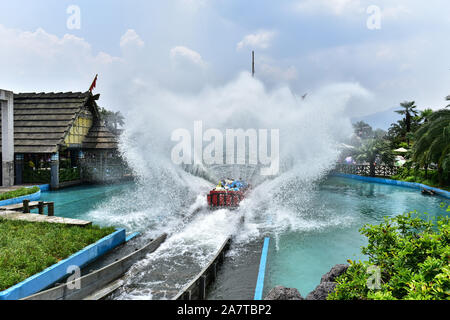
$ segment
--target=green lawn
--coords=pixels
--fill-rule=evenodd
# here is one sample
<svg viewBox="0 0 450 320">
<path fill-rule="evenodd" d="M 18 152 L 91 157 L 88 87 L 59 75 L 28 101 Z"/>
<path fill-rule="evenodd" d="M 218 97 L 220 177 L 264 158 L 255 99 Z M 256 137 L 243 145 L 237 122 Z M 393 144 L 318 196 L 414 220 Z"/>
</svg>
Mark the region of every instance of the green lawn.
<svg viewBox="0 0 450 320">
<path fill-rule="evenodd" d="M 39 187 L 35 187 L 27 188 L 24 187 L 13 191 L 5 192 L 0 194 L 0 201 L 19 197 L 28 195 L 36 193 L 40 191 Z"/>
<path fill-rule="evenodd" d="M 77 252 L 87 246 L 114 232 L 116 228 L 110 227 L 106 228 L 102 228 L 95 226 L 84 227 L 70 226 L 60 224 L 40 223 L 6 220 L 0 218 L 0 292 L 18 283 Z"/>
</svg>

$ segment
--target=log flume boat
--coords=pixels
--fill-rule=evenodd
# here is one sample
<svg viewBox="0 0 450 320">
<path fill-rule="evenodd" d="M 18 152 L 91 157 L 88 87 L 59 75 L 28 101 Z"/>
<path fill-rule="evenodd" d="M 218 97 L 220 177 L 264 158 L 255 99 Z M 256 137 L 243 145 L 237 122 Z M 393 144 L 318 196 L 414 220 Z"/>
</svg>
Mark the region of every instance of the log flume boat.
<svg viewBox="0 0 450 320">
<path fill-rule="evenodd" d="M 239 207 L 240 203 L 244 199 L 250 188 L 250 187 L 245 181 L 239 180 L 224 179 L 219 182 L 215 189 L 211 190 L 207 197 L 208 205 L 210 209 L 217 209 L 226 208 L 233 209 Z"/>
</svg>

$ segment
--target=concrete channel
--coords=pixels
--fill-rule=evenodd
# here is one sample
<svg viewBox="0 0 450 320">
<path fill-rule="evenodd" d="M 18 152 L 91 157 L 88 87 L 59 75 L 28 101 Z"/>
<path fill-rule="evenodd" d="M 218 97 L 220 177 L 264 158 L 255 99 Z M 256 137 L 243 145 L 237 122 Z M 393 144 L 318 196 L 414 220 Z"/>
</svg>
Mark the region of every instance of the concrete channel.
<svg viewBox="0 0 450 320">
<path fill-rule="evenodd" d="M 143 247 L 108 265 L 79 278 L 78 286 L 73 283 L 69 282 L 25 298 L 22 300 L 71 300 L 94 299 L 98 300 L 106 297 L 111 294 L 120 287 L 120 281 L 118 281 L 128 270 L 133 264 L 143 258 L 148 254 L 157 250 L 165 240 L 168 234 L 164 234 Z"/>
<path fill-rule="evenodd" d="M 231 238 L 228 238 L 223 244 L 220 248 L 217 253 L 208 265 L 188 284 L 171 300 L 206 300 L 207 289 L 217 278 L 217 274 L 219 266 L 224 262 L 225 254 L 229 249 L 231 245 Z"/>
</svg>

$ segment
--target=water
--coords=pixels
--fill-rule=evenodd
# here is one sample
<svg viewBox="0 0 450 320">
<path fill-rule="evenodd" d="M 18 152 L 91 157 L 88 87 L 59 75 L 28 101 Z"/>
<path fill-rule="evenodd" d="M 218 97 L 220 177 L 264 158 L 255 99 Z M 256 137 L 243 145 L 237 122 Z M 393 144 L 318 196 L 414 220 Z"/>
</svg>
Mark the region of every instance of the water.
<svg viewBox="0 0 450 320">
<path fill-rule="evenodd" d="M 210 298 L 252 299 L 259 262 L 260 247 L 265 236 L 272 237 L 266 289 L 278 284 L 296 287 L 305 295 L 319 282 L 320 276 L 334 264 L 345 262 L 347 258 L 358 258 L 359 247 L 365 243 L 357 231 L 363 224 L 378 222 L 382 216 L 396 214 L 411 210 L 432 210 L 439 207 L 435 200 L 422 197 L 417 191 L 344 180 L 333 179 L 321 184 L 317 183 L 335 164 L 341 152 L 339 145 L 350 137 L 353 131 L 349 116 L 351 104 L 371 97 L 369 93 L 357 84 L 331 84 L 311 92 L 306 100 L 301 99 L 287 87 L 282 85 L 269 91 L 256 77 L 244 72 L 228 83 L 217 87 L 206 87 L 194 94 L 172 92 L 155 84 L 145 84 L 128 99 L 126 114 L 127 122 L 126 129 L 120 138 L 119 150 L 137 178 L 136 183 L 113 186 L 75 188 L 43 195 L 43 200 L 56 202 L 56 213 L 63 216 L 90 220 L 97 224 L 127 228 L 128 232 L 140 231 L 145 239 L 154 238 L 164 233 L 168 234 L 167 240 L 158 250 L 135 265 L 127 274 L 124 286 L 114 299 L 167 299 L 191 280 L 208 262 L 227 238 L 233 236 L 233 245 L 228 255 L 227 263 L 219 274 L 219 280 L 209 294 Z M 216 163 L 216 165 L 196 164 L 175 165 L 172 151 L 179 141 L 171 141 L 175 131 L 183 129 L 194 136 L 194 142 L 207 142 L 195 137 L 194 124 L 201 122 L 203 130 L 214 129 L 222 135 L 229 129 L 260 130 L 279 130 L 279 154 L 272 158 L 279 161 L 280 171 L 274 176 L 261 175 L 261 166 L 267 167 L 267 163 L 237 165 Z M 252 192 L 236 211 L 222 210 L 212 212 L 208 210 L 205 196 L 217 180 L 228 176 L 234 178 L 244 177 L 253 187 Z M 191 142 L 191 148 L 183 149 L 183 155 L 194 154 L 198 157 L 202 154 Z M 253 148 L 247 147 L 248 159 L 256 155 Z M 234 148 L 225 148 L 224 158 Z M 270 153 L 276 149 L 270 141 Z M 269 150 L 269 143 L 261 148 Z"/>
<path fill-rule="evenodd" d="M 167 239 L 158 250 L 137 263 L 129 270 L 124 285 L 113 298 L 118 299 L 170 299 L 200 271 L 209 261 L 228 237 L 236 234 L 240 227 L 242 216 L 237 211 L 223 210 L 211 211 L 207 208 L 206 193 L 212 186 L 199 180 L 196 186 L 200 188 L 195 194 L 186 194 L 184 198 L 186 205 L 173 212 L 168 213 L 151 201 L 156 197 L 148 193 L 147 185 L 129 183 L 115 186 L 89 186 L 77 187 L 49 193 L 43 193 L 42 200 L 55 202 L 55 213 L 59 216 L 90 220 L 95 224 L 105 226 L 125 227 L 129 233 L 137 231 L 142 233 L 142 243 L 165 232 L 169 234 Z"/>
<path fill-rule="evenodd" d="M 302 187 L 296 186 L 293 193 L 283 191 L 290 196 L 284 199 L 279 192 L 265 193 L 268 187 L 272 187 L 277 181 L 271 181 L 257 187 L 238 211 L 221 210 L 209 211 L 206 206 L 206 192 L 212 187 L 209 183 L 199 180 L 199 189 L 186 197 L 186 206 L 171 214 L 157 213 L 151 202 L 152 196 L 145 192 L 145 185 L 131 183 L 109 186 L 83 186 L 42 194 L 42 200 L 55 202 L 56 215 L 91 220 L 96 224 L 126 227 L 128 232 L 139 231 L 144 234 L 144 240 L 168 231 L 169 238 L 158 250 L 138 263 L 128 272 L 124 288 L 115 295 L 114 299 L 168 299 L 192 279 L 209 261 L 228 236 L 233 236 L 233 243 L 225 264 L 218 273 L 218 280 L 211 288 L 208 299 L 253 299 L 262 243 L 265 236 L 271 237 L 265 285 L 265 293 L 276 285 L 295 287 L 305 296 L 319 284 L 321 276 L 337 263 L 345 263 L 348 258 L 353 260 L 364 259 L 359 248 L 367 242 L 358 231 L 364 224 L 377 224 L 386 216 L 392 216 L 414 210 L 428 213 L 432 216 L 445 213 L 439 205 L 447 200 L 437 197 L 424 197 L 418 190 L 333 177 L 319 184 L 309 183 Z M 245 216 L 245 223 L 241 223 L 240 217 Z"/>
<path fill-rule="evenodd" d="M 281 234 L 277 234 L 273 237 L 268 257 L 268 267 L 266 276 L 265 293 L 276 285 L 281 285 L 297 288 L 304 297 L 315 288 L 320 282 L 322 275 L 329 271 L 335 264 L 346 263 L 347 259 L 358 260 L 366 260 L 360 252 L 360 247 L 366 245 L 366 238 L 357 231 L 366 224 L 377 224 L 383 221 L 384 216 L 391 217 L 416 210 L 421 213 L 427 212 L 429 217 L 433 217 L 446 214 L 445 210 L 440 208 L 440 203 L 449 201 L 439 197 L 427 197 L 422 195 L 419 190 L 333 177 L 322 183 L 317 190 L 313 192 L 309 209 L 317 223 L 317 228 L 298 230 L 290 230 Z M 334 223 L 326 223 L 327 217 L 333 217 Z"/>
<path fill-rule="evenodd" d="M 346 114 L 347 104 L 355 98 L 367 98 L 370 94 L 357 84 L 330 85 L 318 90 L 305 101 L 283 85 L 268 91 L 263 83 L 244 71 L 231 82 L 215 87 L 208 86 L 193 94 L 173 92 L 157 85 L 144 85 L 143 89 L 133 93 L 126 110 L 127 126 L 120 138 L 119 150 L 139 180 L 134 191 L 116 196 L 91 211 L 88 216 L 94 221 L 105 221 L 134 230 L 142 231 L 146 236 L 154 237 L 164 232 L 169 234 L 166 244 L 130 271 L 126 285 L 116 298 L 123 299 L 151 298 L 158 299 L 170 298 L 174 291 L 187 283 L 206 263 L 228 237 L 232 236 L 235 245 L 230 253 L 236 263 L 236 270 L 246 262 L 241 260 L 245 255 L 258 257 L 257 251 L 249 251 L 250 243 L 257 245 L 262 235 L 268 231 L 282 232 L 291 227 L 297 228 L 305 224 L 315 229 L 315 221 L 307 221 L 307 213 L 300 221 L 296 216 L 296 210 L 309 203 L 308 188 L 313 188 L 313 181 L 324 174 L 340 155 L 339 143 L 352 134 L 352 125 Z M 207 208 L 205 195 L 218 180 L 226 177 L 243 178 L 253 186 L 252 196 L 242 203 L 239 211 L 224 210 L 211 214 Z M 264 139 L 258 139 L 258 151 L 247 144 L 246 165 L 224 164 L 220 161 L 221 148 L 225 149 L 222 158 L 227 159 L 227 152 L 236 151 L 221 139 L 229 129 L 241 129 L 255 132 L 279 130 L 279 140 L 264 145 Z M 182 152 L 183 156 L 195 155 L 195 160 L 211 149 L 212 141 L 195 133 L 214 128 L 214 154 L 219 160 L 212 166 L 204 161 L 175 165 L 178 152 L 173 150 L 181 142 L 172 140 L 178 138 L 180 129 L 192 138 L 183 140 L 188 145 Z M 261 169 L 269 166 L 260 155 L 261 150 L 269 151 L 274 164 L 279 164 L 279 173 L 269 177 L 263 175 Z M 248 297 L 256 264 L 248 266 L 245 279 L 245 294 L 241 295 L 227 289 L 228 294 Z M 283 201 L 286 188 L 292 188 L 299 194 L 291 201 Z M 243 159 L 234 153 L 234 163 Z M 239 223 L 241 215 L 245 217 L 245 224 Z M 256 167 L 249 159 L 258 159 Z M 201 122 L 202 131 L 195 126 Z M 275 152 L 279 141 L 279 155 Z M 198 143 L 206 149 L 199 150 Z M 328 107 L 332 100 L 333 108 Z"/>
<path fill-rule="evenodd" d="M 124 183 L 124 184 L 97 186 L 92 185 L 72 187 L 67 189 L 63 189 L 58 191 L 44 192 L 41 195 L 41 201 L 51 201 L 55 202 L 55 212 L 57 216 L 86 220 L 90 220 L 90 213 L 97 208 L 99 208 L 109 203 L 116 197 L 126 194 L 135 192 L 136 188 L 136 185 L 132 183 Z M 94 220 L 95 224 L 102 226 L 114 226 L 121 227 L 121 224 L 115 224 L 111 219 L 114 213 L 111 213 L 111 216 Z"/>
</svg>

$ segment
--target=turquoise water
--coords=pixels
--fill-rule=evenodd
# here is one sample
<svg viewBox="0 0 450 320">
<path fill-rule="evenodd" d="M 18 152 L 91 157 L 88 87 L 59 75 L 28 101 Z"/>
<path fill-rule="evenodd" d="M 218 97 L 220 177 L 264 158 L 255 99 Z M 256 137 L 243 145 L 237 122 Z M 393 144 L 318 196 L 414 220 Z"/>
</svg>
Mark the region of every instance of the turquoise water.
<svg viewBox="0 0 450 320">
<path fill-rule="evenodd" d="M 131 183 L 126 184 L 108 185 L 97 186 L 93 185 L 72 187 L 67 189 L 63 189 L 59 191 L 45 192 L 41 193 L 41 200 L 55 202 L 55 215 L 62 217 L 72 218 L 92 221 L 96 224 L 102 226 L 109 226 L 110 222 L 107 218 L 103 219 L 94 219 L 88 214 L 93 210 L 95 210 L 107 204 L 115 197 L 132 192 L 137 187 Z"/>
<path fill-rule="evenodd" d="M 450 200 L 438 197 L 431 197 L 423 196 L 419 190 L 333 177 L 324 182 L 311 195 L 313 200 L 309 202 L 308 212 L 313 216 L 317 216 L 316 222 L 320 227 L 309 230 L 286 232 L 280 235 L 272 236 L 268 258 L 265 285 L 265 294 L 273 287 L 279 285 L 297 288 L 304 297 L 318 285 L 323 274 L 329 271 L 335 264 L 346 263 L 347 259 L 358 260 L 365 260 L 364 256 L 360 254 L 360 247 L 366 245 L 366 238 L 357 231 L 365 224 L 376 224 L 382 221 L 385 216 L 392 217 L 407 212 L 416 210 L 422 213 L 427 212 L 429 216 L 446 215 L 445 210 L 441 209 L 440 203 L 450 203 Z M 326 223 L 327 217 L 332 217 L 333 223 Z"/>
<path fill-rule="evenodd" d="M 347 259 L 357 260 L 366 258 L 360 254 L 360 247 L 366 244 L 365 238 L 358 231 L 364 224 L 375 224 L 381 222 L 385 216 L 393 216 L 411 211 L 428 212 L 431 217 L 447 213 L 439 207 L 442 202 L 450 203 L 446 198 L 422 196 L 419 190 L 341 178 L 331 178 L 306 193 L 304 199 L 289 209 L 297 215 L 283 215 L 283 210 L 273 217 L 274 224 L 282 224 L 288 221 L 289 228 L 284 228 L 279 232 L 268 231 L 271 238 L 266 271 L 264 294 L 277 285 L 297 288 L 304 297 L 318 285 L 322 276 L 335 264 L 346 263 Z M 54 192 L 43 193 L 41 199 L 55 202 L 55 214 L 59 216 L 89 220 L 98 225 L 107 226 L 125 227 L 127 232 L 146 231 L 159 235 L 164 227 L 156 227 L 166 224 L 168 229 L 173 230 L 173 241 L 168 243 L 191 243 L 192 239 L 216 237 L 216 233 L 221 233 L 217 224 L 223 224 L 217 213 L 192 210 L 192 215 L 162 215 L 168 211 L 161 210 L 150 202 L 153 196 L 135 184 L 129 183 L 120 185 L 75 187 Z M 230 259 L 212 293 L 211 298 L 249 299 L 253 297 L 259 263 L 260 246 L 263 239 L 250 237 L 247 242 L 239 243 L 241 250 L 236 250 L 236 255 Z M 170 228 L 172 220 L 178 223 L 180 219 L 186 221 L 182 229 Z M 196 255 L 197 260 L 204 252 L 200 250 Z M 246 232 L 246 226 L 235 232 Z M 203 208 L 204 202 L 199 202 L 199 208 Z M 174 251 L 184 251 L 175 246 Z M 151 271 L 151 264 L 144 270 Z M 160 212 L 161 218 L 154 213 Z M 161 258 L 166 261 L 166 255 Z"/>
</svg>

